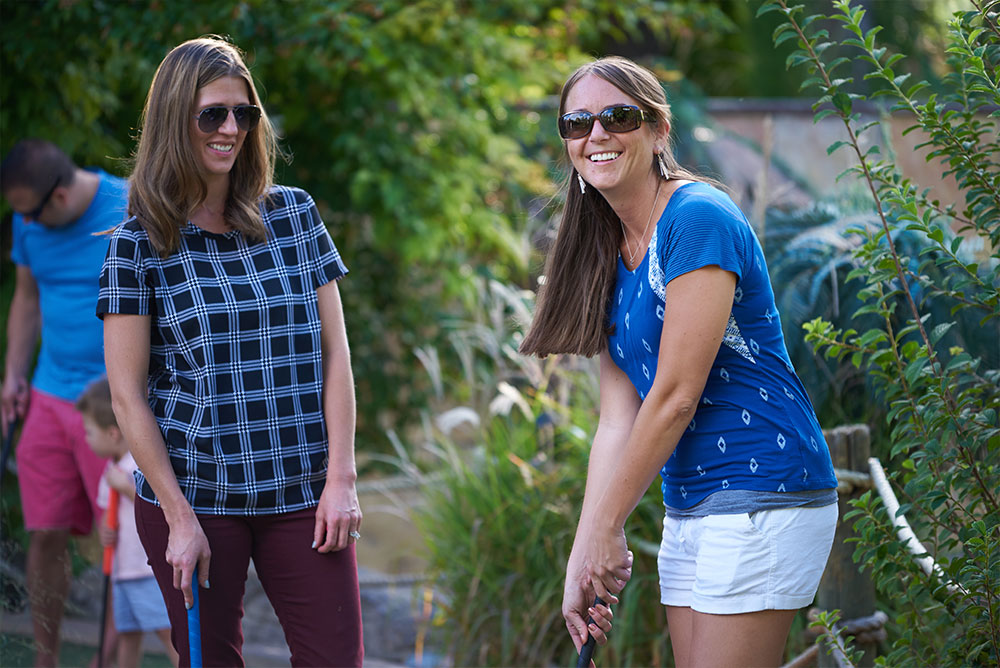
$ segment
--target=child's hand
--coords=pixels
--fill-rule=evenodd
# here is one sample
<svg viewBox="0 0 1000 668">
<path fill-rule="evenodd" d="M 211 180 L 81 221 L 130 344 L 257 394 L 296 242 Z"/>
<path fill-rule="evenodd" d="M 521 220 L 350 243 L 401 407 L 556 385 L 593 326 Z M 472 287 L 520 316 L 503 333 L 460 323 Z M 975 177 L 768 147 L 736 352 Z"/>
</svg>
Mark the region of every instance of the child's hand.
<svg viewBox="0 0 1000 668">
<path fill-rule="evenodd" d="M 116 545 L 117 543 L 118 530 L 107 527 L 103 522 L 98 529 L 98 533 L 100 540 L 102 546 Z"/>
<path fill-rule="evenodd" d="M 133 476 L 124 471 L 116 466 L 110 466 L 106 469 L 105 476 L 109 485 L 120 493 L 126 495 L 131 498 L 134 494 L 135 485 Z"/>
</svg>

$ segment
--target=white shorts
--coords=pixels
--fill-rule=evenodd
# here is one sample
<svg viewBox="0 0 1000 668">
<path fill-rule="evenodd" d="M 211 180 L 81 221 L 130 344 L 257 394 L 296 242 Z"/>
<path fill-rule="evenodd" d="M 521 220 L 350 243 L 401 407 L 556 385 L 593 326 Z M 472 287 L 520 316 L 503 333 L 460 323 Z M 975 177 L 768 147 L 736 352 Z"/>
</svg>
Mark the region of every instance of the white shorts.
<svg viewBox="0 0 1000 668">
<path fill-rule="evenodd" d="M 696 611 L 711 614 L 735 614 L 774 609 L 798 609 L 812 603 L 829 556 L 839 515 L 837 503 L 822 507 L 799 507 L 768 510 L 758 512 L 677 519 L 666 516 L 658 561 L 662 604 L 670 606 L 689 607 Z"/>
</svg>

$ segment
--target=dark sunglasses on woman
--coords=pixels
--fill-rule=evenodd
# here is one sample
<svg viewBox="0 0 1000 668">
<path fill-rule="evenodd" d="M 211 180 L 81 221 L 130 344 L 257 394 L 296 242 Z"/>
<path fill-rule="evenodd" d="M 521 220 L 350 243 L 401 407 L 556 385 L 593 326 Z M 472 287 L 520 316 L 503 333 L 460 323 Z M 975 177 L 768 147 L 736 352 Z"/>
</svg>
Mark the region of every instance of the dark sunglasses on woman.
<svg viewBox="0 0 1000 668">
<path fill-rule="evenodd" d="M 231 110 L 238 128 L 243 131 L 248 132 L 256 126 L 261 117 L 261 109 L 254 105 L 223 106 L 211 106 L 203 109 L 194 117 L 198 119 L 198 127 L 204 133 L 210 133 L 214 132 L 225 123 Z"/>
<path fill-rule="evenodd" d="M 638 129 L 643 121 L 650 123 L 656 123 L 656 117 L 652 114 L 644 111 L 633 105 L 613 105 L 604 109 L 596 115 L 586 111 L 576 111 L 563 114 L 558 121 L 559 134 L 564 139 L 575 139 L 585 137 L 591 132 L 595 118 L 599 120 L 605 131 L 613 133 L 626 133 Z"/>
</svg>

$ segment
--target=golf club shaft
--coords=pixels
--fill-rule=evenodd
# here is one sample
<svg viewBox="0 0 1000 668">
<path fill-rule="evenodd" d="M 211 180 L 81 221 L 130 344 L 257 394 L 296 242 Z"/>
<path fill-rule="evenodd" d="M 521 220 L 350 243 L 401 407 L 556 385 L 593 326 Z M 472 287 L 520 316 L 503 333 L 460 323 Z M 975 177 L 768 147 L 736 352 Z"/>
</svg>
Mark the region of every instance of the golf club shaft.
<svg viewBox="0 0 1000 668">
<path fill-rule="evenodd" d="M 14 419 L 7 427 L 6 433 L 2 434 L 3 440 L 2 449 L 0 449 L 0 482 L 5 475 L 9 458 L 13 451 L 14 437 L 18 424 L 18 420 Z"/>
<path fill-rule="evenodd" d="M 588 628 L 588 638 L 580 652 L 577 663 L 577 668 L 588 668 L 590 664 L 596 645 L 595 638 L 590 633 Z M 605 602 L 597 595 L 594 600 L 593 607 Z M 593 621 L 592 617 L 588 616 L 587 621 L 588 627 Z"/>
<path fill-rule="evenodd" d="M 187 611 L 188 629 L 189 655 L 191 668 L 202 668 L 202 654 L 201 633 L 199 599 L 199 588 L 198 571 L 196 566 L 192 575 L 192 585 L 193 603 L 191 608 Z"/>
<path fill-rule="evenodd" d="M 104 580 L 101 621 L 99 629 L 97 667 L 102 668 L 104 664 L 104 654 L 106 634 L 107 614 L 112 567 L 115 544 L 104 545 L 102 568 Z M 109 529 L 118 529 L 118 510 L 120 498 L 118 490 L 110 489 L 108 507 L 105 516 L 105 524 Z"/>
<path fill-rule="evenodd" d="M 97 668 L 103 668 L 104 664 L 104 658 L 108 604 L 108 600 L 110 588 L 110 577 L 105 575 L 104 579 L 102 603 L 97 654 Z"/>
</svg>

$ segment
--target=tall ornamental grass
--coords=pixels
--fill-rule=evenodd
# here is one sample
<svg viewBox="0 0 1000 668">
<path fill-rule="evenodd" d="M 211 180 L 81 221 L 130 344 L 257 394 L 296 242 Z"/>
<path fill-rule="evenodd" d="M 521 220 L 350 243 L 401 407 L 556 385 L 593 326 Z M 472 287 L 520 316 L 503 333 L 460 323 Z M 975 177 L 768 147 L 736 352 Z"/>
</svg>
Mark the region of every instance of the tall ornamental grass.
<svg viewBox="0 0 1000 668">
<path fill-rule="evenodd" d="M 426 416 L 420 445 L 398 443 L 396 464 L 422 486 L 425 501 L 413 514 L 425 540 L 430 573 L 437 594 L 438 611 L 433 621 L 443 629 L 450 658 L 458 666 L 538 666 L 575 664 L 575 651 L 561 615 L 563 581 L 584 491 L 590 445 L 597 420 L 597 370 L 593 360 L 554 356 L 543 360 L 518 356 L 517 348 L 534 296 L 493 281 L 478 281 L 480 305 L 474 320 L 452 322 L 451 342 L 464 367 L 467 386 L 476 390 L 466 395 L 465 413 L 480 417 L 450 431 L 442 426 L 457 412 L 453 409 Z M 633 577 L 616 608 L 614 628 L 607 645 L 600 650 L 601 665 L 633 666 L 664 665 L 670 655 L 657 583 L 655 551 L 661 535 L 663 507 L 658 485 L 653 485 L 625 529 L 636 559 Z M 456 394 L 456 388 L 444 388 L 437 353 L 424 347 L 417 354 L 442 393 Z"/>
</svg>

